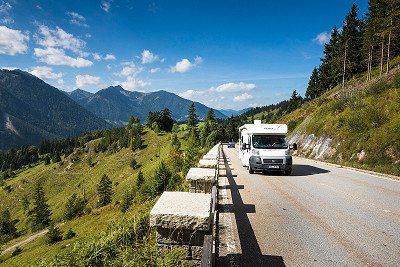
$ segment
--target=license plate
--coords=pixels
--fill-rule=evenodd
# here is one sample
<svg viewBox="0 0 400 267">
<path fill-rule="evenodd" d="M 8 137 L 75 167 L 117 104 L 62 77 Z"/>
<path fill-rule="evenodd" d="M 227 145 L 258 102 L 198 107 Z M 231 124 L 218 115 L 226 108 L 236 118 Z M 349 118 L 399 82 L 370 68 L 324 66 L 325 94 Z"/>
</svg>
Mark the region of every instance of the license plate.
<svg viewBox="0 0 400 267">
<path fill-rule="evenodd" d="M 277 165 L 268 165 L 268 168 L 273 169 L 279 169 L 279 166 Z"/>
</svg>

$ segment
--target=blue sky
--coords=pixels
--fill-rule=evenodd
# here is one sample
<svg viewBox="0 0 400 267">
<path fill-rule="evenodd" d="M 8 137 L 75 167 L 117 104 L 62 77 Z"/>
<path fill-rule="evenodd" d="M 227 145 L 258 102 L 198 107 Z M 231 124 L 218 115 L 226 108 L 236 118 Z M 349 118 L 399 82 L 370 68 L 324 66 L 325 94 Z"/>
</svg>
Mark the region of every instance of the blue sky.
<svg viewBox="0 0 400 267">
<path fill-rule="evenodd" d="M 353 1 L 342 0 L 326 1 L 180 1 L 115 0 L 65 1 L 59 0 L 47 1 L 0 0 L 0 68 L 18 68 L 28 71 L 60 89 L 68 91 L 78 88 L 93 92 L 111 85 L 121 84 L 125 89 L 148 92 L 163 89 L 216 108 L 232 108 L 237 109 L 274 103 L 288 98 L 294 89 L 304 95 L 310 73 L 322 55 L 323 43 L 328 40 L 330 31 L 334 25 L 340 26 Z M 367 0 L 357 2 L 361 14 L 366 13 Z"/>
</svg>

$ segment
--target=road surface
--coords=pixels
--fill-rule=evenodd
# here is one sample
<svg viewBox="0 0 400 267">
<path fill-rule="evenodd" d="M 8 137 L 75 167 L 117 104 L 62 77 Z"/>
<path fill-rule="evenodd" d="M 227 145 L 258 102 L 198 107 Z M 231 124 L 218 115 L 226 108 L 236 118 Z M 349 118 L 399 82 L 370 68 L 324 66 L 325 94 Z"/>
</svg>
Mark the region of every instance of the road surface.
<svg viewBox="0 0 400 267">
<path fill-rule="evenodd" d="M 275 174 L 248 174 L 248 170 L 241 166 L 236 148 L 232 149 L 224 146 L 225 160 L 220 160 L 221 176 L 219 180 L 219 202 L 218 233 L 217 266 L 400 266 L 400 182 L 390 179 L 300 158 L 295 158 L 292 176 L 286 176 Z"/>
</svg>

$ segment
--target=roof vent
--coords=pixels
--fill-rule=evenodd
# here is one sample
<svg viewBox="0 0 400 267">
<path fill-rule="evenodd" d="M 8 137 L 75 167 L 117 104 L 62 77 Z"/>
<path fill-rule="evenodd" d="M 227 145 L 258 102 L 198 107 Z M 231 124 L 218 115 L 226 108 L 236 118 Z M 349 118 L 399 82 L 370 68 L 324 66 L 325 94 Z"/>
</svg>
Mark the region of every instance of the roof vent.
<svg viewBox="0 0 400 267">
<path fill-rule="evenodd" d="M 261 123 L 261 120 L 254 120 L 254 124 L 257 125 L 261 125 L 262 121 Z"/>
</svg>

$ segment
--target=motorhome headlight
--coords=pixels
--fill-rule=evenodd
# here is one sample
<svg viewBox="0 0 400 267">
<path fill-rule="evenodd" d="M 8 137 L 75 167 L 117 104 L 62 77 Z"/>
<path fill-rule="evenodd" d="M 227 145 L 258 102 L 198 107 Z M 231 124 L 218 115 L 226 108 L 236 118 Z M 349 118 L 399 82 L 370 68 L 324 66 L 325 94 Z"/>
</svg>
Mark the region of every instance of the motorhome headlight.
<svg viewBox="0 0 400 267">
<path fill-rule="evenodd" d="M 259 155 L 260 154 L 258 150 L 254 149 L 252 151 L 253 156 L 254 155 Z"/>
<path fill-rule="evenodd" d="M 255 163 L 259 164 L 263 163 L 261 161 L 261 157 L 257 156 L 258 157 L 254 157 L 254 159 Z"/>
</svg>

